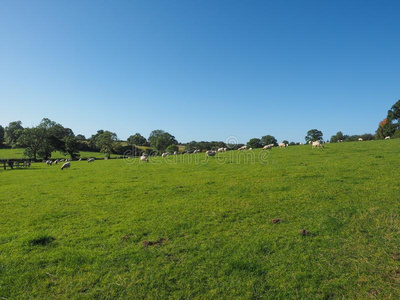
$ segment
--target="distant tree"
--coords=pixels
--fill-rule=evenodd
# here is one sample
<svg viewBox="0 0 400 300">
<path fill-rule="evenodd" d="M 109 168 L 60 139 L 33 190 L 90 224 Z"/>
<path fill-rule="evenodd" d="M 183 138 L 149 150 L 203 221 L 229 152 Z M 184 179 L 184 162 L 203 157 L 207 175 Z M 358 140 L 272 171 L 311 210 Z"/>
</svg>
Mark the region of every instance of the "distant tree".
<svg viewBox="0 0 400 300">
<path fill-rule="evenodd" d="M 64 128 L 61 124 L 55 122 L 47 118 L 44 118 L 37 127 L 43 129 L 44 135 L 45 133 L 45 138 L 42 144 L 38 153 L 42 158 L 47 159 L 51 157 L 51 153 L 57 150 L 66 153 L 64 137 L 74 137 L 74 134 L 72 130 L 68 128 Z"/>
<path fill-rule="evenodd" d="M 323 140 L 323 133 L 320 131 L 316 129 L 312 129 L 307 132 L 307 136 L 305 138 L 306 142 L 313 141 Z"/>
<path fill-rule="evenodd" d="M 62 151 L 64 154 L 68 154 L 71 158 L 71 159 L 75 159 L 79 157 L 80 142 L 79 141 L 76 137 L 70 136 L 65 136 L 63 139 L 64 144 L 65 142 L 64 150 Z"/>
<path fill-rule="evenodd" d="M 292 146 L 296 145 L 296 143 L 292 141 L 292 142 L 289 143 L 290 146 Z"/>
<path fill-rule="evenodd" d="M 22 122 L 20 121 L 13 121 L 15 122 L 10 122 L 8 126 L 5 128 L 4 139 L 6 144 L 14 148 L 18 146 L 17 143 L 18 139 L 20 136 L 24 128 L 22 126 Z"/>
<path fill-rule="evenodd" d="M 117 141 L 117 134 L 109 131 L 102 131 L 102 133 L 98 134 L 95 139 L 95 144 L 96 148 L 100 150 L 100 152 L 105 153 L 103 154 L 109 155 L 114 152 L 113 151 L 114 147 L 116 146 L 115 144 Z"/>
<path fill-rule="evenodd" d="M 176 145 L 170 145 L 166 148 L 166 152 L 172 153 L 179 150 L 178 146 Z"/>
<path fill-rule="evenodd" d="M 383 139 L 388 136 L 391 136 L 395 133 L 396 129 L 396 125 L 391 122 L 393 121 L 389 121 L 388 118 L 386 118 L 380 122 L 376 131 L 375 135 L 376 139 Z"/>
<path fill-rule="evenodd" d="M 277 141 L 275 137 L 270 135 L 266 135 L 266 136 L 261 137 L 261 142 L 262 140 L 263 145 L 267 145 L 272 144 L 277 145 Z"/>
<path fill-rule="evenodd" d="M 284 140 L 283 143 L 287 145 L 290 143 L 286 140 Z"/>
<path fill-rule="evenodd" d="M 360 135 L 360 139 L 361 138 L 365 141 L 371 140 L 375 140 L 375 136 L 373 134 L 367 133 L 365 134 Z"/>
<path fill-rule="evenodd" d="M 76 139 L 79 140 L 86 140 L 86 137 L 83 135 L 82 134 L 78 134 L 77 136 L 76 134 Z"/>
<path fill-rule="evenodd" d="M 97 133 L 91 136 L 88 141 L 89 141 L 89 143 L 90 147 L 94 150 L 99 151 L 99 150 L 96 146 L 96 141 L 97 137 L 104 133 L 104 130 L 98 130 Z"/>
<path fill-rule="evenodd" d="M 344 134 L 340 131 L 338 132 L 334 135 L 331 137 L 330 142 L 333 143 L 338 142 L 340 140 L 344 140 L 345 138 Z"/>
<path fill-rule="evenodd" d="M 136 135 L 131 135 L 128 139 L 127 141 L 129 145 L 145 146 L 147 145 L 147 141 L 145 137 L 144 137 L 139 133 L 134 134 Z"/>
<path fill-rule="evenodd" d="M 388 122 L 396 125 L 396 128 L 394 129 L 399 129 L 400 123 L 400 100 L 398 100 L 392 107 L 388 112 L 387 119 Z"/>
<path fill-rule="evenodd" d="M 160 152 L 164 152 L 167 147 L 171 145 L 174 145 L 179 144 L 178 143 L 174 136 L 173 136 L 169 133 L 162 130 L 155 130 L 153 131 L 152 131 L 148 139 L 149 142 L 151 147 L 154 148 Z"/>
<path fill-rule="evenodd" d="M 46 134 L 47 134 L 45 129 L 40 127 L 35 127 L 31 128 L 26 128 L 20 131 L 18 140 L 18 144 L 25 147 L 24 153 L 26 157 L 32 158 L 36 160 L 39 156 L 43 155 L 43 146 L 46 142 Z"/>
<path fill-rule="evenodd" d="M 4 136 L 5 132 L 4 127 L 0 125 L 0 145 L 1 147 L 4 143 Z"/>
<path fill-rule="evenodd" d="M 253 138 L 249 140 L 247 144 L 247 147 L 256 148 L 261 148 L 263 147 L 263 143 L 262 143 L 261 139 L 257 138 Z"/>
</svg>

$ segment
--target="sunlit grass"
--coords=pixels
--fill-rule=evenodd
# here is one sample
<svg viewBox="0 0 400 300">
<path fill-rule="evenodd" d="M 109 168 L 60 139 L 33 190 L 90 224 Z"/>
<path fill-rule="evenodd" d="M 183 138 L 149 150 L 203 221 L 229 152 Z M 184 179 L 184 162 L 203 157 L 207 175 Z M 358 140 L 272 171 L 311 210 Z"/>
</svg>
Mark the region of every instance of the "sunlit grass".
<svg viewBox="0 0 400 300">
<path fill-rule="evenodd" d="M 164 299 L 168 298 L 246 298 L 289 299 L 365 298 L 396 299 L 400 297 L 400 262 L 395 254 L 400 251 L 400 140 L 328 144 L 324 150 L 303 146 L 295 146 L 282 149 L 274 148 L 260 164 L 260 149 L 250 154 L 246 164 L 237 151 L 224 153 L 205 161 L 205 154 L 187 155 L 154 158 L 150 163 L 139 163 L 139 159 L 86 162 L 72 162 L 71 169 L 61 171 L 59 166 L 47 166 L 43 163 L 34 164 L 30 169 L 0 171 L 0 297 L 12 299 L 130 298 Z M 310 234 L 301 235 L 302 228 Z M 271 222 L 278 217 L 282 222 Z"/>
</svg>

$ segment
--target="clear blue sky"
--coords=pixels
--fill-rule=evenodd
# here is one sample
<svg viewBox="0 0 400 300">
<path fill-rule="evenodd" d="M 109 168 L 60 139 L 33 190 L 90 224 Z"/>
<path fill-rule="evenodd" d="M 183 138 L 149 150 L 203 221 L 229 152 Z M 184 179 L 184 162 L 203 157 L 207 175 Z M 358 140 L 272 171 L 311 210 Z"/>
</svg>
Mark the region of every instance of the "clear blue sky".
<svg viewBox="0 0 400 300">
<path fill-rule="evenodd" d="M 0 6 L 0 124 L 4 126 L 15 120 L 21 120 L 24 126 L 37 125 L 44 116 L 87 136 L 101 129 L 115 131 L 122 140 L 137 132 L 147 137 L 153 129 L 162 129 L 172 133 L 181 143 L 193 140 L 225 140 L 229 135 L 237 136 L 241 142 L 267 134 L 275 135 L 278 140 L 303 141 L 307 130 L 314 128 L 322 130 L 326 139 L 339 130 L 347 134 L 360 134 L 375 131 L 379 121 L 385 117 L 387 111 L 400 97 L 400 1 L 203 1 L 34 1 L 2 0 Z"/>
</svg>

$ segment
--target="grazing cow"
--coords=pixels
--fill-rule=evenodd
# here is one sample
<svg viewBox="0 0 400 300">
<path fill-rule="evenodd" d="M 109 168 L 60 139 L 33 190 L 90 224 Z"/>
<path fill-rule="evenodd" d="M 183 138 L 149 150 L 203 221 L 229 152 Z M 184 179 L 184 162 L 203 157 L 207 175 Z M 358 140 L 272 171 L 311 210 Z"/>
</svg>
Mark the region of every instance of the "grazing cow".
<svg viewBox="0 0 400 300">
<path fill-rule="evenodd" d="M 210 151 L 206 151 L 206 155 L 207 157 L 210 156 L 215 156 L 217 152 L 215 151 L 208 150 Z"/>
<path fill-rule="evenodd" d="M 386 140 L 390 139 L 391 137 L 390 136 L 386 136 L 385 139 Z"/>
<path fill-rule="evenodd" d="M 93 162 L 96 160 L 93 158 L 88 158 L 87 162 L 88 160 L 88 163 Z"/>
<path fill-rule="evenodd" d="M 174 151 L 173 155 L 177 155 L 179 153 L 176 151 Z"/>
<path fill-rule="evenodd" d="M 361 138 L 359 138 L 358 141 L 363 141 L 363 139 Z"/>
<path fill-rule="evenodd" d="M 223 152 L 227 152 L 227 148 L 225 148 L 227 147 L 223 148 Z"/>
<path fill-rule="evenodd" d="M 63 164 L 61 168 L 61 170 L 68 168 L 70 168 L 70 162 L 67 162 Z"/>
<path fill-rule="evenodd" d="M 238 151 L 246 150 L 247 148 L 247 146 L 243 146 L 239 148 Z"/>
<path fill-rule="evenodd" d="M 287 144 L 283 143 L 280 143 L 279 146 L 280 148 L 284 148 L 287 147 Z"/>
<path fill-rule="evenodd" d="M 312 143 L 312 148 L 323 148 L 323 146 L 321 142 L 319 141 L 315 141 L 313 142 Z"/>
<path fill-rule="evenodd" d="M 161 157 L 162 156 L 164 158 L 168 156 L 168 153 L 162 153 Z"/>
<path fill-rule="evenodd" d="M 48 166 L 52 165 L 52 161 L 51 160 L 47 160 L 46 163 Z"/>
<path fill-rule="evenodd" d="M 224 149 L 225 148 L 218 148 L 218 152 L 225 152 Z"/>
<path fill-rule="evenodd" d="M 143 153 L 145 154 L 141 154 L 143 155 L 140 157 L 141 162 L 142 161 L 148 162 L 149 161 L 148 158 L 147 154 Z"/>
</svg>

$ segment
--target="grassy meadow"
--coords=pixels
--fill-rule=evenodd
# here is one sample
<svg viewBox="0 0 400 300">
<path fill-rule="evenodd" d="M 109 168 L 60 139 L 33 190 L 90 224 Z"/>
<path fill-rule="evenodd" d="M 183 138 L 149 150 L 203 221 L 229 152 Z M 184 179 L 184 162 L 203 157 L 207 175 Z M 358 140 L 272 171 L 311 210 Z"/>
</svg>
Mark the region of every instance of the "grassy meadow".
<svg viewBox="0 0 400 300">
<path fill-rule="evenodd" d="M 400 299 L 400 173 L 400 140 L 326 144 L 324 149 L 313 149 L 309 146 L 294 146 L 283 149 L 275 148 L 270 151 L 231 151 L 205 160 L 205 153 L 153 158 L 150 163 L 140 163 L 138 159 L 85 162 L 72 162 L 70 169 L 61 171 L 59 167 L 36 163 L 27 169 L 0 171 L 0 299 L 167 299 Z M 0 150 L 0 158 L 8 150 Z"/>
</svg>

